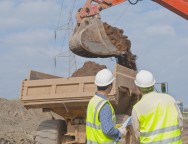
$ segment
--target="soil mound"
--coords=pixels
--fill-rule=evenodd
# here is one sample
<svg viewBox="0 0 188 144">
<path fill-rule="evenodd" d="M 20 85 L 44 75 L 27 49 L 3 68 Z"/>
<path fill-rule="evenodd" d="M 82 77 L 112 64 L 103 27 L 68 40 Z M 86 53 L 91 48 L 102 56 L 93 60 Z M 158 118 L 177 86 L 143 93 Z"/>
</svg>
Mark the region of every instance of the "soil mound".
<svg viewBox="0 0 188 144">
<path fill-rule="evenodd" d="M 84 67 L 82 67 L 76 71 L 72 74 L 72 77 L 76 77 L 87 76 L 94 76 L 98 73 L 97 72 L 103 69 L 108 68 L 104 65 L 100 65 L 94 62 L 88 61 L 89 62 L 85 62 L 83 66 Z"/>
</svg>

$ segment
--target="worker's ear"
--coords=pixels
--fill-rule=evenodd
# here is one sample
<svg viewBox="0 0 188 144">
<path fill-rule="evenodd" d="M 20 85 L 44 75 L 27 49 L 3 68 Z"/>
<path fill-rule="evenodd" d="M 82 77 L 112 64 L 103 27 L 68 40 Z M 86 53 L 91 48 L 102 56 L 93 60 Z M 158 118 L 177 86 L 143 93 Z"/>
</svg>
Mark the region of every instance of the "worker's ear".
<svg viewBox="0 0 188 144">
<path fill-rule="evenodd" d="M 109 92 L 109 94 L 112 89 L 112 82 L 108 87 Z"/>
<path fill-rule="evenodd" d="M 113 84 L 112 82 L 110 85 L 111 89 L 113 85 Z"/>
</svg>

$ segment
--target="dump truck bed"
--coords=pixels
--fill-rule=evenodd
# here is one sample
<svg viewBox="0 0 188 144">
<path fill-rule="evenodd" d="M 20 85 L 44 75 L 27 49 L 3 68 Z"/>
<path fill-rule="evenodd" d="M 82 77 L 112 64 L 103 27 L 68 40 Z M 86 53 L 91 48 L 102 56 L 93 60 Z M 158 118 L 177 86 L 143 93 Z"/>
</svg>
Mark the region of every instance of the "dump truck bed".
<svg viewBox="0 0 188 144">
<path fill-rule="evenodd" d="M 33 71 L 28 78 L 22 82 L 21 96 L 21 100 L 26 108 L 40 108 L 49 109 L 55 112 L 64 117 L 80 116 L 84 117 L 86 113 L 87 104 L 92 97 L 96 91 L 96 87 L 94 83 L 95 76 L 78 77 L 62 78 L 41 73 L 37 75 L 33 76 Z M 125 114 L 130 113 L 130 108 L 133 104 L 139 97 L 138 90 L 134 83 L 136 72 L 132 70 L 117 64 L 116 63 L 115 68 L 113 73 L 116 79 L 113 83 L 113 87 L 111 92 L 109 95 L 109 99 L 113 105 L 115 109 L 117 114 Z"/>
</svg>

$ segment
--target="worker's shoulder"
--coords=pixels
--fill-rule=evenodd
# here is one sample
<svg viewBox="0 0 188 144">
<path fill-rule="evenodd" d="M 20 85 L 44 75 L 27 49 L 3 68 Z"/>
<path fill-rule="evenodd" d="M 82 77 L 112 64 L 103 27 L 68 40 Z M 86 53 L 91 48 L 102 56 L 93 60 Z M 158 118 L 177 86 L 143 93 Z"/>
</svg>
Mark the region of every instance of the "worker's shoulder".
<svg viewBox="0 0 188 144">
<path fill-rule="evenodd" d="M 174 100 L 174 97 L 169 94 L 165 93 L 157 93 L 156 91 L 156 95 L 159 95 L 159 98 L 161 96 L 162 97 Z"/>
<path fill-rule="evenodd" d="M 133 107 L 133 110 L 136 109 L 141 106 L 144 105 L 144 101 L 141 97 L 141 101 L 140 99 Z"/>
<path fill-rule="evenodd" d="M 175 102 L 175 100 L 171 95 L 164 93 L 152 92 L 147 94 L 142 96 L 144 97 L 134 105 L 135 108 L 138 107 L 140 108 L 141 107 L 144 105 L 145 106 L 146 104 L 149 105 L 162 102 L 167 102 L 172 101 L 170 102 Z"/>
<path fill-rule="evenodd" d="M 155 96 L 157 102 L 158 101 L 160 103 L 167 104 L 171 103 L 175 103 L 175 101 L 174 97 L 168 94 L 164 93 L 156 93 L 156 98 Z"/>
</svg>

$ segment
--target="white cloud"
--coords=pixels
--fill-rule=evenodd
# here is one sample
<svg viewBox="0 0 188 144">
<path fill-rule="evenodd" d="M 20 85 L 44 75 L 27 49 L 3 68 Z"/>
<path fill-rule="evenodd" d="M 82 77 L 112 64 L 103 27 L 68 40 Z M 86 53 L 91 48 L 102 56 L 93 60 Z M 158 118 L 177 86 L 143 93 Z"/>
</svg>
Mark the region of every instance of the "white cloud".
<svg viewBox="0 0 188 144">
<path fill-rule="evenodd" d="M 163 36 L 170 37 L 175 36 L 175 32 L 173 28 L 171 27 L 173 26 L 163 25 L 156 25 L 158 26 L 155 25 L 153 26 L 149 26 L 151 27 L 146 28 L 146 34 L 148 34 L 150 36 L 154 36 L 154 38 L 157 34 L 159 36 Z"/>
<path fill-rule="evenodd" d="M 9 29 L 18 28 L 24 28 L 28 26 L 32 26 L 33 28 L 37 26 L 44 26 L 42 27 L 49 26 L 55 26 L 57 18 L 57 12 L 58 8 L 56 3 L 54 1 L 48 0 L 43 1 L 41 0 L 37 0 L 39 1 L 33 0 L 21 1 L 17 3 L 16 1 L 8 1 L 4 0 L 0 2 L 0 14 L 1 12 L 0 21 L 0 29 L 5 29 L 5 28 Z"/>
<path fill-rule="evenodd" d="M 21 46 L 25 46 L 29 45 L 32 46 L 41 45 L 45 45 L 45 41 L 46 42 L 50 40 L 54 37 L 53 33 L 54 32 L 48 29 L 35 29 L 33 30 L 28 30 L 20 32 L 14 33 L 7 35 L 3 38 L 4 43 L 8 46 L 8 45 L 15 46 L 13 45 L 17 46 L 17 45 Z"/>
</svg>

